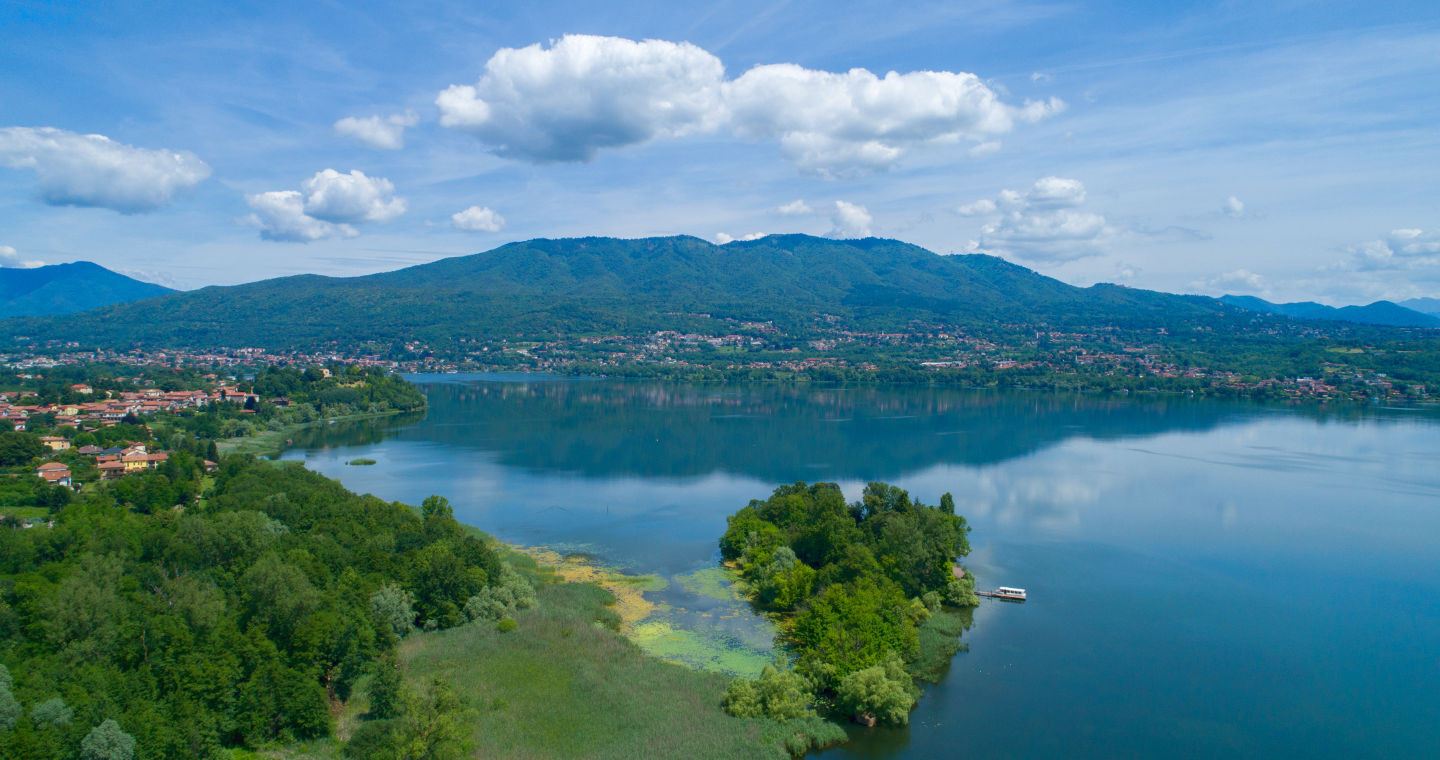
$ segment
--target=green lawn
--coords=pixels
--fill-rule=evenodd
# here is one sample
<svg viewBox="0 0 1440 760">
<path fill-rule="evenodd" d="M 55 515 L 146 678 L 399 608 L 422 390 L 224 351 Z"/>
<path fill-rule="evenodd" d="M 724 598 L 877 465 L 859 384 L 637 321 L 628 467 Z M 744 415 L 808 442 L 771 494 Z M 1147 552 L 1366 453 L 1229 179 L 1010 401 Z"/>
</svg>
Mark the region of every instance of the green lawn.
<svg viewBox="0 0 1440 760">
<path fill-rule="evenodd" d="M 42 507 L 10 506 L 12 507 L 0 507 L 0 516 L 7 516 L 22 519 L 44 518 L 49 514 L 49 510 Z"/>
</svg>

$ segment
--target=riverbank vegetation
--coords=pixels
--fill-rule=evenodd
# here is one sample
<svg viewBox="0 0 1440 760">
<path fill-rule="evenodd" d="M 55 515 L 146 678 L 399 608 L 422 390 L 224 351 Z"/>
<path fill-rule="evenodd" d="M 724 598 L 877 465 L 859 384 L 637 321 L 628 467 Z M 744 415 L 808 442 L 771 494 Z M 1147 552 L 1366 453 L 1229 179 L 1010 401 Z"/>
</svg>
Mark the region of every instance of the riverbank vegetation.
<svg viewBox="0 0 1440 760">
<path fill-rule="evenodd" d="M 960 611 L 977 605 L 972 576 L 956 573 L 956 561 L 968 554 L 968 527 L 947 493 L 934 508 L 918 502 L 902 489 L 883 483 L 868 483 L 860 500 L 848 505 L 836 483 L 798 484 L 777 488 L 768 500 L 753 502 L 729 518 L 729 527 L 720 541 L 722 556 L 739 567 L 757 608 L 779 615 L 783 622 L 780 637 L 794 664 L 782 659 L 755 679 L 736 679 L 725 693 L 725 709 L 738 716 L 795 719 L 824 715 L 852 717 L 863 723 L 905 724 L 919 694 L 915 679 L 934 680 L 959 647 L 958 635 L 969 619 Z"/>
<path fill-rule="evenodd" d="M 74 758 L 99 745 L 115 749 L 117 758 L 459 758 L 478 750 L 488 757 L 785 757 L 844 738 L 838 727 L 815 718 L 731 717 L 721 707 L 728 679 L 649 657 L 620 633 L 622 611 L 614 595 L 596 584 L 567 582 L 569 562 L 549 568 L 457 522 L 446 500 L 432 496 L 418 509 L 348 492 L 337 483 L 298 466 L 220 452 L 183 422 L 200 415 L 159 414 L 132 422 L 134 437 L 176 447 L 165 464 L 146 472 L 94 483 L 42 510 L 49 520 L 27 529 L 11 519 L 0 528 L 0 758 Z M 8 434 L 6 449 L 23 469 L 41 455 L 35 434 Z M 215 414 L 238 419 L 244 406 L 223 403 Z"/>
<path fill-rule="evenodd" d="M 230 748 L 253 748 L 332 734 L 334 712 L 412 629 L 446 629 L 491 614 L 494 601 L 514 606 L 529 586 L 517 581 L 488 546 L 458 524 L 444 499 L 430 498 L 420 510 L 346 492 L 339 484 L 304 469 L 231 456 L 222 463 L 202 503 L 147 513 L 125 507 L 111 483 L 94 489 L 54 514 L 54 528 L 0 530 L 0 660 L 8 672 L 4 710 L 21 716 L 0 721 L 0 757 L 71 758 L 92 730 L 113 722 L 145 758 L 217 757 Z M 399 693 L 397 702 L 432 712 L 448 700 L 437 686 Z M 398 746 L 419 728 L 400 723 L 385 738 Z"/>
</svg>

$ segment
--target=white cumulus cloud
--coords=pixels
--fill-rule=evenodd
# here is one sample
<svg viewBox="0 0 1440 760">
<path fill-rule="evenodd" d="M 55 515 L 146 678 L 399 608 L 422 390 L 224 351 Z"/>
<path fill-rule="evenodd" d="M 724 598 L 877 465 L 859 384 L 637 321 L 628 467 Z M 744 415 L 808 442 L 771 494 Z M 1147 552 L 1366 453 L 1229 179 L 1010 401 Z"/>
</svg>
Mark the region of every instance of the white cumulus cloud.
<svg viewBox="0 0 1440 760">
<path fill-rule="evenodd" d="M 240 220 L 244 224 L 260 229 L 262 238 L 275 241 L 306 242 L 333 237 L 352 237 L 358 234 L 353 224 L 390 222 L 406 212 L 406 203 L 403 198 L 395 197 L 393 184 L 385 178 L 372 178 L 357 170 L 345 173 L 326 168 L 301 183 L 301 190 L 270 191 L 246 196 L 246 201 L 254 213 Z"/>
<path fill-rule="evenodd" d="M 394 197 L 394 185 L 385 178 L 372 178 L 355 169 L 345 175 L 332 169 L 325 169 L 302 183 L 301 188 L 305 196 L 304 205 L 305 213 L 318 219 L 334 223 L 388 222 L 404 214 L 407 206 L 403 198 Z"/>
<path fill-rule="evenodd" d="M 800 216 L 813 214 L 814 210 L 802 199 L 798 199 L 794 201 L 780 206 L 775 209 L 775 212 L 783 216 Z"/>
<path fill-rule="evenodd" d="M 259 228 L 262 239 L 291 242 L 308 242 L 331 237 L 353 237 L 359 233 L 348 224 L 335 224 L 312 217 L 305 213 L 303 196 L 298 190 L 264 192 L 246 196 L 246 202 L 254 212 L 241 220 L 245 224 Z"/>
<path fill-rule="evenodd" d="M 502 216 L 488 207 L 472 206 L 452 215 L 451 220 L 452 226 L 457 229 L 466 231 L 497 232 L 505 227 L 506 221 Z"/>
<path fill-rule="evenodd" d="M 1222 213 L 1228 216 L 1237 218 L 1243 216 L 1245 211 L 1245 204 L 1237 197 L 1232 195 L 1227 198 L 1221 209 Z"/>
<path fill-rule="evenodd" d="M 841 73 L 811 70 L 792 64 L 757 65 L 724 87 L 733 130 L 742 138 L 778 140 L 784 153 L 803 171 L 832 176 L 889 168 L 911 149 L 926 145 L 971 140 L 981 143 L 1012 130 L 1016 122 L 1038 120 L 1064 108 L 1059 99 L 1017 108 L 1006 104 L 973 73 L 921 71 L 902 74 L 892 71 L 881 77 L 863 68 Z"/>
<path fill-rule="evenodd" d="M 1401 270 L 1415 270 L 1440 268 L 1440 230 L 1428 232 L 1418 228 L 1402 228 L 1393 230 L 1382 238 L 1365 242 L 1348 248 L 1350 258 L 1335 269 L 1366 271 Z"/>
<path fill-rule="evenodd" d="M 802 199 L 797 200 L 772 209 L 774 213 L 784 216 L 794 217 L 807 216 L 827 216 L 831 224 L 831 229 L 825 233 L 827 237 L 842 239 L 864 238 L 872 235 L 873 218 L 865 206 L 842 200 L 836 200 L 830 206 L 813 207 Z M 723 234 L 726 242 L 735 239 Z M 758 235 L 743 239 L 752 239 Z"/>
<path fill-rule="evenodd" d="M 724 245 L 736 241 L 751 241 L 759 239 L 766 235 L 762 232 L 756 232 L 738 236 L 732 236 L 724 232 L 715 234 L 715 240 L 717 244 Z"/>
<path fill-rule="evenodd" d="M 999 141 L 992 140 L 977 144 L 967 150 L 967 155 L 973 158 L 979 158 L 997 153 L 1001 150 L 1003 144 Z"/>
<path fill-rule="evenodd" d="M 400 114 L 395 114 L 388 116 L 346 117 L 335 122 L 334 129 L 337 134 L 352 138 L 369 147 L 384 150 L 397 150 L 404 147 L 403 133 L 406 128 L 415 126 L 419 122 L 418 115 L 411 111 Z"/>
<path fill-rule="evenodd" d="M 987 198 L 985 199 L 980 199 L 971 203 L 961 205 L 956 208 L 956 212 L 963 216 L 978 216 L 996 213 L 997 205 L 995 201 Z"/>
<path fill-rule="evenodd" d="M 484 73 L 474 85 L 452 85 L 437 96 L 441 125 L 473 133 L 499 155 L 538 163 L 591 160 L 602 149 L 623 147 L 660 139 L 725 129 L 741 139 L 777 141 L 785 155 L 804 171 L 824 176 L 841 176 L 888 168 L 914 148 L 972 140 L 978 156 L 999 149 L 992 138 L 1011 131 L 1017 123 L 1036 121 L 1065 109 L 1058 98 L 1012 106 L 972 73 L 939 71 L 877 74 L 858 68 L 842 73 L 813 70 L 787 63 L 760 65 L 729 81 L 718 57 L 690 43 L 567 34 L 549 47 L 501 48 L 486 62 Z"/>
<path fill-rule="evenodd" d="M 841 239 L 862 238 L 871 236 L 872 216 L 864 206 L 840 200 L 836 200 L 831 215 L 832 230 L 827 233 L 828 237 Z"/>
<path fill-rule="evenodd" d="M 1267 284 L 1264 277 L 1247 269 L 1242 268 L 1220 274 L 1209 279 L 1192 283 L 1192 287 L 1202 290 L 1221 293 L 1260 294 L 1267 292 Z"/>
<path fill-rule="evenodd" d="M 956 211 L 964 216 L 985 217 L 979 240 L 970 241 L 968 251 L 1010 255 L 1031 260 L 1068 261 L 1100 254 L 1104 243 L 1118 234 L 1102 215 L 1080 209 L 1086 198 L 1085 185 L 1078 179 L 1049 176 L 1038 179 L 1028 191 L 1003 190 L 994 198 L 981 199 L 958 207 Z"/>
<path fill-rule="evenodd" d="M 656 138 L 677 136 L 712 127 L 724 113 L 719 96 L 724 67 L 717 57 L 692 44 L 653 40 L 635 41 L 613 37 L 567 35 L 547 49 L 538 44 L 519 49 L 502 48 L 491 57 L 476 85 L 452 85 L 437 96 L 441 125 L 470 132 L 492 147 L 498 155 L 541 163 L 591 160 L 599 150 L 643 143 Z"/>
<path fill-rule="evenodd" d="M 1056 207 L 1077 206 L 1084 202 L 1086 195 L 1083 183 L 1076 179 L 1049 176 L 1038 179 L 1025 198 L 1028 205 L 1035 207 Z"/>
<path fill-rule="evenodd" d="M 47 204 L 101 207 L 129 214 L 151 211 L 169 204 L 176 194 L 206 179 L 211 173 L 210 167 L 190 152 L 139 148 L 114 141 L 102 135 L 84 135 L 54 128 L 0 127 L 0 165 L 16 169 L 29 169 L 35 171 L 40 198 Z"/>
<path fill-rule="evenodd" d="M 22 258 L 16 248 L 6 245 L 0 245 L 0 268 L 18 268 L 23 269 L 36 268 L 44 265 L 44 262 L 40 260 L 28 260 Z"/>
</svg>

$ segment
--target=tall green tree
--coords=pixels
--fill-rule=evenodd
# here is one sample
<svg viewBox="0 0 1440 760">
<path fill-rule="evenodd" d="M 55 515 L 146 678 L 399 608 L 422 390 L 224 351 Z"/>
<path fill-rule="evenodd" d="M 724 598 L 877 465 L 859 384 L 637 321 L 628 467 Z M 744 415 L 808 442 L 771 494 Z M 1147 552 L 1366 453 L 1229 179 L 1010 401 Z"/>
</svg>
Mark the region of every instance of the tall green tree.
<svg viewBox="0 0 1440 760">
<path fill-rule="evenodd" d="M 112 719 L 106 719 L 85 736 L 80 745 L 80 756 L 82 760 L 134 760 L 136 746 L 136 740 L 122 730 L 118 723 Z"/>
</svg>

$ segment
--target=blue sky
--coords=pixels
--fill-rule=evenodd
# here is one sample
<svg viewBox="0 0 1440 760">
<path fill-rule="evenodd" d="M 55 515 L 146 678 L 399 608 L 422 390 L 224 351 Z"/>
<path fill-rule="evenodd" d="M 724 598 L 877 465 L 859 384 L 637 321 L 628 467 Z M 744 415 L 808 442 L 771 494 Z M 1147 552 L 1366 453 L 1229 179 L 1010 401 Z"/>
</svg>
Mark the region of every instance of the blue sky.
<svg viewBox="0 0 1440 760">
<path fill-rule="evenodd" d="M 716 241 L 772 231 L 899 238 L 941 253 L 990 252 L 1078 285 L 1106 281 L 1179 292 L 1245 292 L 1279 300 L 1315 299 L 1334 304 L 1440 295 L 1440 51 L 1440 5 L 1432 2 L 1348 3 L 943 2 L 875 3 L 432 3 L 20 3 L 0 8 L 0 265 L 86 260 L 177 287 L 190 288 L 308 272 L 343 276 L 387 270 L 536 237 L 691 234 Z"/>
</svg>

